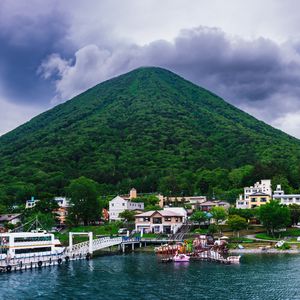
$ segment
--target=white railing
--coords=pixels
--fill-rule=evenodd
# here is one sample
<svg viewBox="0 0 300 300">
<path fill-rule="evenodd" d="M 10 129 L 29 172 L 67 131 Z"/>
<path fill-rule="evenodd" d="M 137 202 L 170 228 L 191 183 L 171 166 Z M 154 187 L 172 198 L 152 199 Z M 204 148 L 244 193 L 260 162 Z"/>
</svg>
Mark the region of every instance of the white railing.
<svg viewBox="0 0 300 300">
<path fill-rule="evenodd" d="M 103 237 L 104 238 L 94 239 L 92 243 L 92 247 L 93 251 L 95 251 L 109 247 L 121 244 L 122 242 L 122 238 L 120 237 L 115 238 Z M 66 253 L 73 254 L 86 254 L 89 250 L 89 241 L 88 241 L 72 245 L 72 250 L 68 248 L 66 249 Z"/>
</svg>

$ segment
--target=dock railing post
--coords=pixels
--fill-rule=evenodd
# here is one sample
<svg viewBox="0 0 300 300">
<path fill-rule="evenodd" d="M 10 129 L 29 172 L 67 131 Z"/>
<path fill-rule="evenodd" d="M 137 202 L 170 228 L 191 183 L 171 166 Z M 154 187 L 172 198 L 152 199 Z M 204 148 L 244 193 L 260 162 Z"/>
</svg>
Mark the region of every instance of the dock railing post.
<svg viewBox="0 0 300 300">
<path fill-rule="evenodd" d="M 72 232 L 69 232 L 69 251 L 72 252 L 73 240 L 73 236 Z"/>
<path fill-rule="evenodd" d="M 93 232 L 89 232 L 89 252 L 92 256 L 93 252 Z"/>
</svg>

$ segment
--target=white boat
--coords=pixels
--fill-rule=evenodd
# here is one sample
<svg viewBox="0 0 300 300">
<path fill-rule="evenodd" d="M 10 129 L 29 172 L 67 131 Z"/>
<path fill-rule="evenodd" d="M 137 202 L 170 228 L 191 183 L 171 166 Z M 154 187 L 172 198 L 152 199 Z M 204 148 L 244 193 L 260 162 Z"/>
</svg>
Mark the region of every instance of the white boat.
<svg viewBox="0 0 300 300">
<path fill-rule="evenodd" d="M 3 260 L 18 259 L 23 258 L 43 256 L 56 256 L 62 254 L 65 249 L 66 248 L 62 247 L 59 240 L 55 238 L 54 234 L 43 231 L 37 231 L 33 232 L 24 232 L 4 233 L 0 233 L 0 261 Z"/>
<path fill-rule="evenodd" d="M 227 256 L 227 261 L 228 261 L 233 264 L 239 264 L 240 262 L 240 260 L 241 256 L 229 256 L 228 258 Z"/>
</svg>

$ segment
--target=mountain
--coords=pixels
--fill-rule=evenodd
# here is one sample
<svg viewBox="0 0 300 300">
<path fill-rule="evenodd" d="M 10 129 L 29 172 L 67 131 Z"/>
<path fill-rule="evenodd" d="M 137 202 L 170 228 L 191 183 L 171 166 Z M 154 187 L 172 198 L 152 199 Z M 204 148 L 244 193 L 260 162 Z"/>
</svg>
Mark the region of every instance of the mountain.
<svg viewBox="0 0 300 300">
<path fill-rule="evenodd" d="M 25 198 L 24 194 L 47 192 L 55 194 L 61 193 L 70 180 L 84 175 L 98 182 L 103 193 L 126 191 L 133 186 L 145 192 L 161 190 L 166 193 L 210 193 L 213 187 L 217 192 L 240 188 L 244 184 L 249 183 L 264 176 L 272 178 L 278 176 L 292 189 L 299 189 L 300 141 L 258 120 L 233 106 L 214 94 L 164 69 L 145 66 L 97 85 L 72 99 L 42 114 L 0 138 L 0 182 L 3 192 Z"/>
</svg>

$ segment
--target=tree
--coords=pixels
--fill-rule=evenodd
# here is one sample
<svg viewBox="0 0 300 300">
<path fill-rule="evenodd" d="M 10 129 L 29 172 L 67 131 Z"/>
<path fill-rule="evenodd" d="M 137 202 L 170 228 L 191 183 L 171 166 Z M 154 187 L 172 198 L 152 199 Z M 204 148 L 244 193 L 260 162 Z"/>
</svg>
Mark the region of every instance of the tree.
<svg viewBox="0 0 300 300">
<path fill-rule="evenodd" d="M 199 226 L 199 229 L 201 224 L 201 223 L 206 221 L 208 219 L 206 213 L 202 211 L 197 211 L 195 212 L 194 212 L 190 218 L 191 221 L 198 222 Z"/>
<path fill-rule="evenodd" d="M 237 232 L 237 236 L 239 237 L 239 231 L 246 228 L 248 223 L 246 219 L 238 215 L 230 215 L 228 219 L 227 223 L 231 230 L 234 230 L 232 231 Z"/>
<path fill-rule="evenodd" d="M 290 211 L 288 207 L 280 204 L 278 201 L 272 200 L 270 202 L 266 204 L 259 207 L 258 211 L 258 215 L 259 219 L 265 227 L 269 235 L 270 234 L 275 235 L 275 230 L 281 229 L 287 227 L 291 222 L 291 216 Z"/>
<path fill-rule="evenodd" d="M 210 211 L 211 214 L 213 219 L 215 219 L 216 223 L 217 226 L 220 234 L 221 234 L 220 227 L 221 226 L 219 226 L 222 221 L 226 220 L 227 216 L 227 213 L 224 207 L 222 207 L 214 206 Z"/>
<path fill-rule="evenodd" d="M 6 206 L 0 203 L 0 214 L 3 214 L 7 212 Z"/>
<path fill-rule="evenodd" d="M 47 230 L 51 230 L 51 228 L 55 226 L 56 222 L 54 214 L 51 212 L 46 213 L 34 211 L 33 209 L 30 209 L 31 212 L 32 213 L 25 217 L 24 223 L 31 222 L 31 223 L 35 220 L 37 219 L 39 224 L 41 225 L 42 229 Z M 26 228 L 27 231 L 30 228 Z"/>
<path fill-rule="evenodd" d="M 135 214 L 137 214 L 133 211 L 129 210 L 126 210 L 122 212 L 119 214 L 119 218 L 120 217 L 126 221 L 127 222 L 133 222 L 135 219 Z"/>
<path fill-rule="evenodd" d="M 212 213 L 212 218 L 215 219 L 217 224 L 218 224 L 226 219 L 227 215 L 227 213 L 224 207 L 220 207 L 217 206 L 213 207 L 210 211 L 211 215 Z"/>
<path fill-rule="evenodd" d="M 37 202 L 36 203 L 36 204 L 32 210 L 35 212 L 40 212 L 45 214 L 50 213 L 51 213 L 55 210 L 59 208 L 59 207 L 56 201 L 53 200 L 55 199 L 43 199 L 45 200 L 41 200 Z"/>
<path fill-rule="evenodd" d="M 97 199 L 97 183 L 92 180 L 82 176 L 82 177 L 71 181 L 70 185 L 66 189 L 68 197 L 70 198 L 70 205 L 71 203 L 70 212 L 70 217 L 76 225 L 83 220 L 84 225 L 88 225 L 92 221 L 99 219 L 100 215 L 100 207 L 99 202 Z"/>
<path fill-rule="evenodd" d="M 292 224 L 295 225 L 299 222 L 300 218 L 300 206 L 297 204 L 292 204 L 288 206 L 288 207 L 290 211 Z"/>
<path fill-rule="evenodd" d="M 254 209 L 238 209 L 234 207 L 230 207 L 232 208 L 229 208 L 228 213 L 230 215 L 237 215 L 244 218 L 249 222 L 249 220 L 255 216 L 255 212 Z"/>
</svg>

